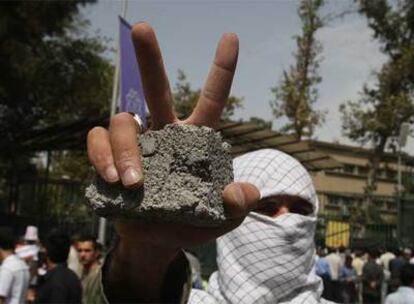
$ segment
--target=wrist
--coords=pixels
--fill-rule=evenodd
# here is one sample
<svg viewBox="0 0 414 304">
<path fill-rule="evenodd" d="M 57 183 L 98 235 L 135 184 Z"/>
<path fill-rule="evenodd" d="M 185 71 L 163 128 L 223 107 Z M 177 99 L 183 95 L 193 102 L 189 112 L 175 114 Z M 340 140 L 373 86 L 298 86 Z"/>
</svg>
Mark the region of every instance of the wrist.
<svg viewBox="0 0 414 304">
<path fill-rule="evenodd" d="M 113 259 L 116 259 L 119 263 L 132 265 L 137 264 L 141 268 L 148 268 L 154 271 L 154 268 L 159 269 L 168 268 L 168 265 L 174 260 L 181 249 L 177 247 L 169 247 L 157 245 L 146 242 L 142 242 L 120 236 L 119 239 L 114 249 L 113 255 Z"/>
<path fill-rule="evenodd" d="M 107 268 L 105 272 L 104 279 L 105 292 L 110 300 L 114 302 L 160 302 L 163 290 L 163 283 L 170 267 L 174 262 L 179 254 L 180 248 L 168 248 L 156 245 L 146 242 L 140 242 L 133 238 L 122 237 L 120 236 L 114 248 L 109 256 Z"/>
</svg>

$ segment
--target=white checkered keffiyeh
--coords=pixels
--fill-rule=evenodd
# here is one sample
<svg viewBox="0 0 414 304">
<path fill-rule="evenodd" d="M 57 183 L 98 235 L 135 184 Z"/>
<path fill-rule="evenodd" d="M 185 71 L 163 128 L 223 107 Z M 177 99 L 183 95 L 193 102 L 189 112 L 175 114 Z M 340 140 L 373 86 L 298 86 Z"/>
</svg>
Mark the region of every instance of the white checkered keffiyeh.
<svg viewBox="0 0 414 304">
<path fill-rule="evenodd" d="M 251 213 L 240 226 L 217 240 L 217 255 L 218 271 L 212 274 L 207 291 L 193 290 L 190 295 L 189 303 L 193 304 L 226 303 L 248 304 L 255 303 L 319 303 L 322 289 L 321 280 L 314 274 L 315 251 L 313 238 L 315 230 L 318 201 L 311 178 L 304 167 L 297 160 L 279 151 L 270 149 L 265 149 L 246 154 L 234 160 L 234 169 L 235 181 L 253 183 L 260 191 L 262 198 L 280 195 L 292 195 L 301 197 L 313 205 L 313 215 L 306 216 L 290 213 L 284 214 L 274 218 L 256 213 Z"/>
</svg>

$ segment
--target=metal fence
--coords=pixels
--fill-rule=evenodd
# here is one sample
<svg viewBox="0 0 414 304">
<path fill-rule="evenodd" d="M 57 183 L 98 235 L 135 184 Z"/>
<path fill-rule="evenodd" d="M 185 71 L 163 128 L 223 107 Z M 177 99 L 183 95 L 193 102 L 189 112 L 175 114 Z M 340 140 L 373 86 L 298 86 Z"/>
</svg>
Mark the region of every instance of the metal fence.
<svg viewBox="0 0 414 304">
<path fill-rule="evenodd" d="M 399 239 L 401 246 L 410 247 L 414 247 L 414 195 L 407 195 L 401 199 L 400 206 L 399 221 L 400 227 L 399 234 Z"/>
<path fill-rule="evenodd" d="M 344 217 L 332 215 L 328 215 L 320 214 L 318 218 L 318 224 L 315 239 L 317 245 L 324 247 L 336 247 L 359 248 L 382 248 L 399 246 L 402 247 L 414 247 L 414 197 L 408 197 L 401 200 L 400 205 L 400 215 L 396 223 L 376 223 L 364 225 L 364 226 L 357 222 L 352 222 L 349 217 Z"/>
<path fill-rule="evenodd" d="M 20 234 L 26 225 L 37 225 L 41 231 L 47 231 L 54 227 L 65 229 L 69 233 L 81 232 L 97 235 L 98 218 L 84 205 L 84 184 L 78 181 L 62 179 L 38 179 L 23 180 L 13 185 L 13 191 L 6 190 L 1 193 L 13 193 L 12 197 L 0 197 L 0 203 L 4 206 L 14 205 L 14 212 L 5 212 L 4 208 L 0 208 L 0 226 L 8 225 Z M 357 222 L 352 222 L 349 216 L 341 216 L 329 214 L 320 214 L 315 238 L 317 245 L 322 246 L 341 247 L 385 247 L 389 245 L 414 246 L 414 196 L 404 195 L 399 204 L 400 210 L 397 223 L 393 224 L 371 224 L 363 227 Z"/>
<path fill-rule="evenodd" d="M 48 179 L 36 178 L 38 179 L 22 180 L 8 186 L 11 188 L 1 192 L 8 195 L 0 196 L 0 204 L 3 206 L 0 209 L 0 226 L 6 226 L 12 229 L 16 235 L 23 235 L 26 226 L 31 225 L 38 226 L 40 235 L 44 235 L 53 228 L 58 228 L 63 230 L 70 234 L 81 233 L 96 235 L 97 233 L 98 217 L 88 210 L 84 202 L 84 185 L 80 182 L 63 179 Z"/>
</svg>

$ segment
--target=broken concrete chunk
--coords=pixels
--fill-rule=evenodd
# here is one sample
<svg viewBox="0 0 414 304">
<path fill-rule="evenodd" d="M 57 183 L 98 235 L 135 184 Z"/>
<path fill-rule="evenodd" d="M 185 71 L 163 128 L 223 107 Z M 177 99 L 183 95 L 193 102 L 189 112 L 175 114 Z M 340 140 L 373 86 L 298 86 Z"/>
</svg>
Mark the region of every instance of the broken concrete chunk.
<svg viewBox="0 0 414 304">
<path fill-rule="evenodd" d="M 127 190 L 119 184 L 113 185 L 108 184 L 99 177 L 86 189 L 86 196 L 91 207 L 98 215 L 113 218 L 137 218 L 150 221 L 171 222 L 181 223 L 199 226 L 217 226 L 226 219 L 222 199 L 222 192 L 225 186 L 233 181 L 233 171 L 229 145 L 223 142 L 219 133 L 210 128 L 190 125 L 182 125 L 172 124 L 159 131 L 148 131 L 139 137 L 144 176 L 144 187 L 137 190 Z"/>
</svg>

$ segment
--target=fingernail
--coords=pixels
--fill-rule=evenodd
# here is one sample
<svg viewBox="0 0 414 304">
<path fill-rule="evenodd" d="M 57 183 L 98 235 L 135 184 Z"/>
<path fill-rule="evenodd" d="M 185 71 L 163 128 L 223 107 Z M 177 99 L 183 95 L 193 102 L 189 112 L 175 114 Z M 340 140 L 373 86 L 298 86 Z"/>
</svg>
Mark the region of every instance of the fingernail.
<svg viewBox="0 0 414 304">
<path fill-rule="evenodd" d="M 136 184 L 140 181 L 141 177 L 140 173 L 136 170 L 133 168 L 128 168 L 125 172 L 122 177 L 122 183 L 126 186 L 128 186 Z"/>
<path fill-rule="evenodd" d="M 242 207 L 246 206 L 245 205 L 245 197 L 240 185 L 236 184 L 235 184 L 231 187 L 230 192 L 230 194 L 234 200 L 236 202 Z"/>
<path fill-rule="evenodd" d="M 115 167 L 116 166 L 110 165 L 106 170 L 105 172 L 107 180 L 110 182 L 115 182 L 119 180 L 119 176 L 117 171 Z"/>
</svg>

